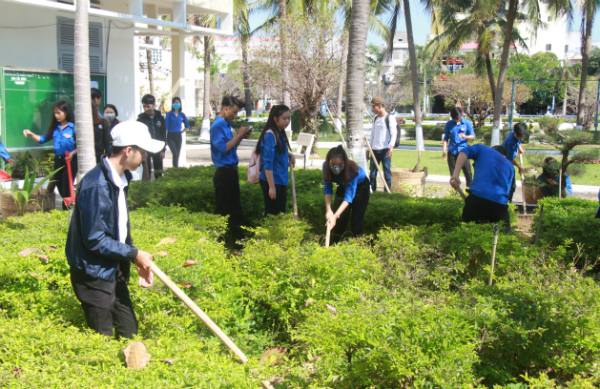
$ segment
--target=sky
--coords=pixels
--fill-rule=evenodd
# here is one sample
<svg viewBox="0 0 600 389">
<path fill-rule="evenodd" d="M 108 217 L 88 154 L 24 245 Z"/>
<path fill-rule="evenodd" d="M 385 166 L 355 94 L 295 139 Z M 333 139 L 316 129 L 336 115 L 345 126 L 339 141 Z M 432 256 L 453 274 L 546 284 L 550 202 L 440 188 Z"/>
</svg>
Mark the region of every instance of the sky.
<svg viewBox="0 0 600 389">
<path fill-rule="evenodd" d="M 411 0 L 411 11 L 413 31 L 415 44 L 424 45 L 426 42 L 427 37 L 430 33 L 431 16 L 423 7 L 420 2 Z M 250 23 L 252 29 L 264 22 L 269 15 L 265 13 L 259 13 L 251 16 Z M 367 42 L 369 44 L 373 44 L 378 46 L 385 44 L 382 38 L 374 34 L 369 32 Z M 592 41 L 600 41 L 600 23 L 595 23 L 592 32 Z M 404 20 L 404 15 L 400 17 L 401 22 L 398 26 L 397 31 L 406 31 L 406 28 Z M 576 19 L 572 27 L 574 29 L 579 29 L 579 23 Z M 383 15 L 382 20 L 387 23 L 390 16 Z"/>
</svg>

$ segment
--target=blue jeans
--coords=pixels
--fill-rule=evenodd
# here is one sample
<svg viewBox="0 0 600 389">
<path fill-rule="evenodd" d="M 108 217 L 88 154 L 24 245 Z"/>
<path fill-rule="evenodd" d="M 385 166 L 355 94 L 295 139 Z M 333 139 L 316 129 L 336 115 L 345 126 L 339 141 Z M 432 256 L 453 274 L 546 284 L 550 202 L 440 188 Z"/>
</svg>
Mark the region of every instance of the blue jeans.
<svg viewBox="0 0 600 389">
<path fill-rule="evenodd" d="M 391 191 L 391 180 L 392 176 L 391 169 L 391 158 L 387 158 L 388 148 L 383 150 L 373 150 L 373 154 L 378 162 L 378 163 L 382 163 L 384 176 L 386 182 L 388 187 Z M 372 155 L 370 162 L 370 180 L 372 191 L 375 192 L 377 187 L 377 180 L 378 172 L 377 167 L 374 161 Z"/>
</svg>

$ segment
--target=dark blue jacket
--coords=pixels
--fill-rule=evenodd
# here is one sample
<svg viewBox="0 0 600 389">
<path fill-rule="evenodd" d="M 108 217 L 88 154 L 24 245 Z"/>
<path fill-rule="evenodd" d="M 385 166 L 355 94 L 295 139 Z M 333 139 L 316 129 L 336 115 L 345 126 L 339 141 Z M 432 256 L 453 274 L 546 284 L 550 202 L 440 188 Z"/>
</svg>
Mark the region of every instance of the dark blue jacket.
<svg viewBox="0 0 600 389">
<path fill-rule="evenodd" d="M 138 250 L 133 244 L 130 232 L 130 225 L 128 220 L 126 244 L 119 241 L 118 218 L 118 200 L 119 188 L 113 184 L 109 176 L 109 172 L 102 159 L 100 163 L 85 175 L 78 186 L 75 208 L 69 228 L 65 251 L 68 262 L 72 269 L 78 270 L 93 278 L 113 282 L 118 272 L 120 262 L 124 262 L 120 267 L 125 280 L 129 281 L 129 272 L 132 260 L 137 256 Z M 126 169 L 125 173 L 128 183 L 133 179 L 131 173 Z M 127 186 L 124 190 L 127 199 Z"/>
</svg>

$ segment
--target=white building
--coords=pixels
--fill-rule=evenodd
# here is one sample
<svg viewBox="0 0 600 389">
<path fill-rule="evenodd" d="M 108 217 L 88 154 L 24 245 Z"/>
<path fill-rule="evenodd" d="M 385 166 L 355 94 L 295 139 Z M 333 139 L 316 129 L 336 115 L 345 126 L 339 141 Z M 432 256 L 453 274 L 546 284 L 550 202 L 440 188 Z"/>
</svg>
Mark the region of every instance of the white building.
<svg viewBox="0 0 600 389">
<path fill-rule="evenodd" d="M 215 35 L 233 35 L 233 0 L 93 0 L 89 10 L 90 32 L 90 66 L 92 72 L 106 75 L 106 92 L 101 104 L 111 103 L 117 106 L 121 120 L 135 119 L 141 109 L 139 99 L 141 85 L 137 76 L 139 72 L 139 52 L 137 36 L 171 36 L 170 69 L 170 96 L 181 96 L 184 110 L 191 112 L 196 110 L 194 98 L 195 85 L 188 84 L 188 74 L 193 73 L 187 69 L 185 64 L 186 48 L 184 39 L 188 36 Z M 72 72 L 74 52 L 74 27 L 75 6 L 67 0 L 0 0 L 0 65 L 21 69 L 35 69 L 41 72 Z M 187 24 L 187 16 L 194 14 L 216 14 L 219 20 L 218 28 L 212 29 Z M 22 132 L 22 128 L 3 128 L 0 124 L 0 134 L 5 140 L 7 131 Z M 0 115 L 6 115 L 0 123 L 6 123 L 8 115 L 17 115 L 18 112 L 0 111 Z M 158 15 L 170 15 L 171 21 L 164 20 Z M 35 94 L 32 90 L 30 103 L 35 104 Z"/>
</svg>

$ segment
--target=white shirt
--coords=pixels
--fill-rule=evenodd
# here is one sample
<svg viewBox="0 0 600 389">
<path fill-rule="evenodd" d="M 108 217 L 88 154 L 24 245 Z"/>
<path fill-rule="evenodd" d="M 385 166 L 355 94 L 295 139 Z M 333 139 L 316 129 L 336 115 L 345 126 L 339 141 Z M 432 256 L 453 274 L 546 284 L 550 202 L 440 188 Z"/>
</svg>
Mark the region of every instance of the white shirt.
<svg viewBox="0 0 600 389">
<path fill-rule="evenodd" d="M 383 117 L 377 116 L 374 121 L 372 126 L 370 143 L 373 150 L 385 150 L 390 148 L 390 145 L 395 145 L 397 134 L 397 122 L 394 115 L 390 114 L 389 117 L 389 125 L 390 129 L 388 130 L 386 126 L 385 119 L 385 114 Z"/>
<path fill-rule="evenodd" d="M 104 161 L 106 167 L 109 168 L 111 181 L 119 188 L 118 203 L 118 220 L 119 240 L 121 243 L 125 243 L 127 236 L 127 224 L 128 220 L 127 207 L 125 197 L 124 188 L 128 185 L 126 177 L 124 173 L 118 174 L 116 170 L 105 156 Z"/>
</svg>

